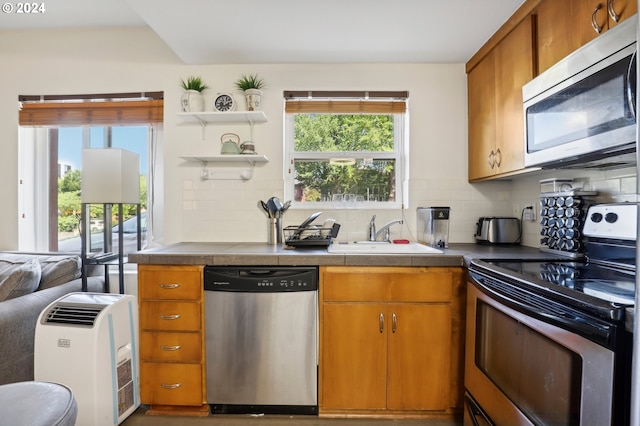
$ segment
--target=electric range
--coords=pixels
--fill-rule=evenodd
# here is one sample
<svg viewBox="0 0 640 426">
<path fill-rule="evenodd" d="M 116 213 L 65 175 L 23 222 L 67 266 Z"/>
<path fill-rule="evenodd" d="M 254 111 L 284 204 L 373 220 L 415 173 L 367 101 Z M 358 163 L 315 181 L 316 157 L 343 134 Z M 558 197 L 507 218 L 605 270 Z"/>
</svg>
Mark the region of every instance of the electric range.
<svg viewBox="0 0 640 426">
<path fill-rule="evenodd" d="M 473 260 L 470 269 L 483 271 L 503 278 L 517 286 L 523 286 L 558 301 L 603 318 L 618 321 L 623 319 L 625 308 L 633 306 L 635 298 L 637 203 L 616 203 L 614 204 L 596 204 L 590 207 L 583 228 L 585 256 L 577 259 L 555 256 L 544 259 L 529 260 L 497 259 Z"/>
<path fill-rule="evenodd" d="M 635 296 L 637 203 L 618 203 L 613 204 L 596 204 L 589 207 L 583 226 L 582 239 L 583 257 L 564 257 L 557 255 L 534 260 L 495 259 L 473 260 L 469 268 L 469 285 L 467 289 L 467 312 L 465 368 L 465 424 L 505 424 L 538 425 L 572 424 L 629 425 L 631 384 L 632 336 L 625 328 L 626 309 L 634 306 Z"/>
</svg>

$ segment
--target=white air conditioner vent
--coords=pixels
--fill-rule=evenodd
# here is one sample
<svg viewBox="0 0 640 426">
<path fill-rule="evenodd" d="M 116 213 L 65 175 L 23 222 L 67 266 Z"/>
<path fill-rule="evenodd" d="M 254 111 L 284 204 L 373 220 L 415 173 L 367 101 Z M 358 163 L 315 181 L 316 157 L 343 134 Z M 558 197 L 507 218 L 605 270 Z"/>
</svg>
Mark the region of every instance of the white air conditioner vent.
<svg viewBox="0 0 640 426">
<path fill-rule="evenodd" d="M 70 325 L 77 325 L 89 327 L 93 327 L 96 319 L 103 307 L 70 306 L 69 306 L 63 306 L 59 305 L 51 307 L 45 315 L 44 323 L 56 323 Z"/>
</svg>

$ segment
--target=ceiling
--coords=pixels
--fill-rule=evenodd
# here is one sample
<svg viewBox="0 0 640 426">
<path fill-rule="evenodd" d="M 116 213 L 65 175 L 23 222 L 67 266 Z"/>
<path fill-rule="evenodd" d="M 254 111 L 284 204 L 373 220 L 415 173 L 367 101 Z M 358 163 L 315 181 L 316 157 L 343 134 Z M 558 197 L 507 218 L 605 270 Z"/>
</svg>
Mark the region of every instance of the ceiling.
<svg viewBox="0 0 640 426">
<path fill-rule="evenodd" d="M 0 13 L 0 29 L 76 28 L 89 27 L 150 27 L 176 54 L 185 64 L 298 63 L 465 63 L 525 0 L 315 0 L 103 0 L 55 0 L 44 3 L 47 11 L 37 14 Z"/>
</svg>

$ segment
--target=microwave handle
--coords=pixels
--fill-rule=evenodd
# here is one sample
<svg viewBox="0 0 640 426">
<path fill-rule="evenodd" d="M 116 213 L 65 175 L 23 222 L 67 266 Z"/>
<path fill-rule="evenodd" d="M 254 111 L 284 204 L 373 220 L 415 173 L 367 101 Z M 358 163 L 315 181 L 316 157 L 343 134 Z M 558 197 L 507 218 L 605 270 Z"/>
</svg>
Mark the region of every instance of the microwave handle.
<svg viewBox="0 0 640 426">
<path fill-rule="evenodd" d="M 637 73 L 637 64 L 636 66 L 637 51 L 634 51 L 630 60 L 627 72 L 627 99 L 629 108 L 633 116 L 634 120 L 636 119 L 635 100 L 635 92 Z"/>
</svg>

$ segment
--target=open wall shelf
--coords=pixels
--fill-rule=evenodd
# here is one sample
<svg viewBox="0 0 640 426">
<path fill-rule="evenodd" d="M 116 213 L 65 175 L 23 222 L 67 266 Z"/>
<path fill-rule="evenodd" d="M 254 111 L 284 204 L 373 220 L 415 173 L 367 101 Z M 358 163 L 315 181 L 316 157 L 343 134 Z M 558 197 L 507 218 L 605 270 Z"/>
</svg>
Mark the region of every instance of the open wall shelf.
<svg viewBox="0 0 640 426">
<path fill-rule="evenodd" d="M 202 125 L 217 123 L 217 124 L 228 123 L 247 123 L 249 124 L 262 123 L 267 121 L 267 117 L 263 111 L 231 111 L 227 112 L 209 112 L 187 113 L 177 113 L 178 117 L 185 123 L 192 124 L 204 124 Z"/>
</svg>

